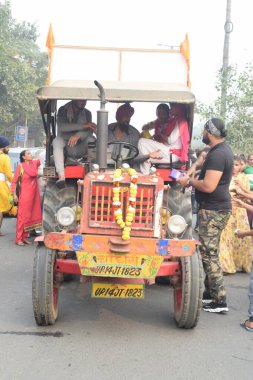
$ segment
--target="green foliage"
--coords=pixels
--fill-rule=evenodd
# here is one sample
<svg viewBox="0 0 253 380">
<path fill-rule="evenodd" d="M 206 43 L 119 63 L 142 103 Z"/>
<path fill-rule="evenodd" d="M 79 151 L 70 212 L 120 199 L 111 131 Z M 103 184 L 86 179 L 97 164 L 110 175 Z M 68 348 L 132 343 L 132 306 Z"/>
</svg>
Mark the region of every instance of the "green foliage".
<svg viewBox="0 0 253 380">
<path fill-rule="evenodd" d="M 219 72 L 217 76 L 216 88 L 219 95 L 212 104 L 208 105 L 198 102 L 197 107 L 197 113 L 206 120 L 212 117 L 219 117 L 225 119 L 226 127 L 228 131 L 227 139 L 234 153 L 243 153 L 247 154 L 252 153 L 253 149 L 253 65 L 248 63 L 242 71 L 238 70 L 237 66 L 230 66 L 225 73 Z M 225 117 L 222 114 L 222 89 L 225 94 Z"/>
<path fill-rule="evenodd" d="M 14 125 L 24 125 L 25 121 L 28 120 L 28 126 L 33 124 L 35 120 L 38 120 L 39 109 L 35 95 L 37 89 L 45 83 L 48 63 L 46 54 L 41 52 L 36 44 L 37 34 L 37 30 L 35 25 L 25 22 L 19 23 L 12 19 L 10 1 L 6 1 L 0 4 L 0 133 L 4 133 L 11 137 L 14 131 Z"/>
</svg>

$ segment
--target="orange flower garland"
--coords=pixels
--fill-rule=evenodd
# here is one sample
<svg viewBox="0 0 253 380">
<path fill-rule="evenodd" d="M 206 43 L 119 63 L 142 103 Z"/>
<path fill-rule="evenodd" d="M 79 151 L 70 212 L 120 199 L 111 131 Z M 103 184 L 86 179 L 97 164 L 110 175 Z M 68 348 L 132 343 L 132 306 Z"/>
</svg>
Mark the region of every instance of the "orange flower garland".
<svg viewBox="0 0 253 380">
<path fill-rule="evenodd" d="M 113 198 L 114 214 L 117 222 L 119 226 L 123 229 L 122 236 L 122 240 L 129 240 L 130 238 L 131 226 L 134 219 L 135 214 L 136 210 L 136 204 L 137 186 L 136 181 L 137 183 L 138 177 L 136 172 L 133 168 L 128 168 L 127 171 L 131 179 L 130 188 L 129 204 L 127 208 L 126 217 L 125 222 L 123 219 L 123 213 L 121 205 L 120 196 L 121 190 L 120 186 L 120 182 L 122 179 L 122 174 L 124 171 L 124 169 L 116 169 L 114 173 L 113 180 L 114 185 L 113 190 Z"/>
</svg>

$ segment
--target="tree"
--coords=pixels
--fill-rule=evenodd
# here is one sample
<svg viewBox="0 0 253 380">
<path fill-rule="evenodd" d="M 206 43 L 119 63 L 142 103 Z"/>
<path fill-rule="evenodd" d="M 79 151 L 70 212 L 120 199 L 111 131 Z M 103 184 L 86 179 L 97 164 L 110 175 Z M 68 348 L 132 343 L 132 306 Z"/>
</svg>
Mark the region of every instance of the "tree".
<svg viewBox="0 0 253 380">
<path fill-rule="evenodd" d="M 24 125 L 28 119 L 28 126 L 33 124 L 34 120 L 38 123 L 39 107 L 35 95 L 37 88 L 44 84 L 47 76 L 47 55 L 41 52 L 39 48 L 36 44 L 37 34 L 37 30 L 35 25 L 27 22 L 18 23 L 12 17 L 11 12 L 10 1 L 6 1 L 0 4 L 0 132 L 12 137 L 14 133 L 14 125 Z"/>
<path fill-rule="evenodd" d="M 236 65 L 229 66 L 225 77 L 220 71 L 217 76 L 216 88 L 219 95 L 211 105 L 205 105 L 200 102 L 197 105 L 197 112 L 205 119 L 213 117 L 218 117 L 222 118 L 220 114 L 221 98 L 221 90 L 224 85 L 224 80 L 226 80 L 225 84 L 227 89 L 226 98 L 226 118 L 225 122 L 228 133 L 227 139 L 234 153 L 252 153 L 253 149 L 253 68 L 252 64 L 247 64 L 242 71 L 239 71 Z"/>
</svg>

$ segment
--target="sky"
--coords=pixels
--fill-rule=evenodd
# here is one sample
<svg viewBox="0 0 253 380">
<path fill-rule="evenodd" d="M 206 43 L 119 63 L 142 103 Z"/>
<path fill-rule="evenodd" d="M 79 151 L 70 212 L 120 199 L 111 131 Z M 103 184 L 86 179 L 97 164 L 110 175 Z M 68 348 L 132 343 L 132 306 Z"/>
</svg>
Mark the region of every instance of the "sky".
<svg viewBox="0 0 253 380">
<path fill-rule="evenodd" d="M 197 99 L 205 103 L 210 103 L 215 97 L 215 79 L 218 71 L 222 65 L 224 37 L 224 27 L 226 16 L 226 0 L 158 0 L 154 1 L 142 0 L 72 0 L 68 2 L 53 0 L 34 1 L 31 5 L 30 0 L 11 0 L 12 16 L 18 21 L 28 21 L 36 24 L 38 29 L 39 37 L 37 42 L 42 51 L 47 51 L 45 44 L 50 23 L 52 23 L 56 44 L 62 44 L 129 47 L 154 48 L 161 48 L 160 44 L 169 45 L 179 45 L 188 33 L 190 43 L 191 59 L 191 89 Z M 252 42 L 253 28 L 252 20 L 253 8 L 253 0 L 231 0 L 231 20 L 233 24 L 233 31 L 230 35 L 230 52 L 229 63 L 242 67 L 247 63 L 253 61 L 253 46 Z M 143 68 L 148 75 L 149 68 L 145 64 Z M 61 59 L 62 66 L 66 60 Z"/>
</svg>

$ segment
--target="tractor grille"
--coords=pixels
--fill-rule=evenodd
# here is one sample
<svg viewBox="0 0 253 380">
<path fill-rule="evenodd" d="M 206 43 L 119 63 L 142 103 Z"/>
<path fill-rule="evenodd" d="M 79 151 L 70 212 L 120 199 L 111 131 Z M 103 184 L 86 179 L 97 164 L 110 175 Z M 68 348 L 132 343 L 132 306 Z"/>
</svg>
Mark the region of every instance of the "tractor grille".
<svg viewBox="0 0 253 380">
<path fill-rule="evenodd" d="M 120 228 L 115 222 L 113 206 L 113 184 L 110 182 L 105 182 L 101 183 L 97 182 L 92 182 L 90 206 L 89 225 L 90 227 L 113 228 Z M 152 229 L 154 217 L 154 213 L 155 185 L 148 185 L 138 184 L 138 190 L 136 200 L 136 211 L 134 220 L 131 228 Z M 127 209 L 129 202 L 129 183 L 125 183 L 121 185 L 121 190 L 120 197 L 123 208 L 123 219 L 125 219 Z"/>
</svg>

